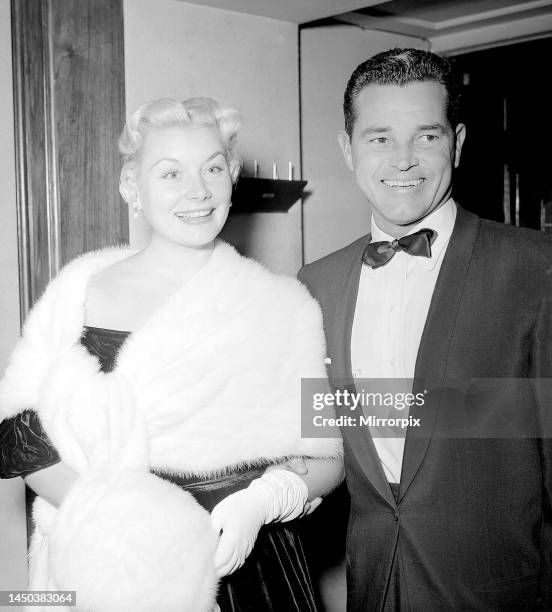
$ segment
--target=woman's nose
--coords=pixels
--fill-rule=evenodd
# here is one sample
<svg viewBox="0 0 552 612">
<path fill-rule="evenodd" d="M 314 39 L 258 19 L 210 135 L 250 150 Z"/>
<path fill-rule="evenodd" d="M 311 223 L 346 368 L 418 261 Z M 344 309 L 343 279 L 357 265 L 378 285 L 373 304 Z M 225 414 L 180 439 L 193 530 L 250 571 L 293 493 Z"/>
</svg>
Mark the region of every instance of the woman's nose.
<svg viewBox="0 0 552 612">
<path fill-rule="evenodd" d="M 201 201 L 212 198 L 212 194 L 205 184 L 201 177 L 189 181 L 186 187 L 186 194 L 187 199 L 197 201 Z"/>
</svg>

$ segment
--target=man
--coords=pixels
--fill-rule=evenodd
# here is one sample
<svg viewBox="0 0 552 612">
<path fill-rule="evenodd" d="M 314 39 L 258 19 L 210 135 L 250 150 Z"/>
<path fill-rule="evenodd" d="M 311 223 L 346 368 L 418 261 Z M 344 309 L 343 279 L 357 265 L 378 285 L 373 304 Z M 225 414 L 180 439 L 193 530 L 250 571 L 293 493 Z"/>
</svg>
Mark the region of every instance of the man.
<svg viewBox="0 0 552 612">
<path fill-rule="evenodd" d="M 482 220 L 458 206 L 451 198 L 453 168 L 459 165 L 466 129 L 457 119 L 457 103 L 448 62 L 430 52 L 396 48 L 365 61 L 351 75 L 344 97 L 345 131 L 338 135 L 344 157 L 372 211 L 371 233 L 339 251 L 304 267 L 299 276 L 322 305 L 328 348 L 330 380 L 334 388 L 342 388 L 356 377 L 414 379 L 414 390 L 421 390 L 417 380 L 435 381 L 545 377 L 552 375 L 551 311 L 545 279 L 552 266 L 551 240 L 541 233 Z M 347 486 L 352 497 L 347 542 L 348 611 L 405 610 L 424 612 L 447 610 L 552 610 L 552 446 L 550 438 L 504 435 L 437 436 L 434 427 L 453 413 L 446 397 L 421 414 L 426 434 L 419 436 L 410 425 L 405 438 L 373 437 L 366 427 L 343 427 Z M 548 419 L 552 406 L 527 392 L 515 407 L 523 420 Z M 460 408 L 477 409 L 476 417 L 485 416 L 486 403 L 459 402 Z"/>
</svg>

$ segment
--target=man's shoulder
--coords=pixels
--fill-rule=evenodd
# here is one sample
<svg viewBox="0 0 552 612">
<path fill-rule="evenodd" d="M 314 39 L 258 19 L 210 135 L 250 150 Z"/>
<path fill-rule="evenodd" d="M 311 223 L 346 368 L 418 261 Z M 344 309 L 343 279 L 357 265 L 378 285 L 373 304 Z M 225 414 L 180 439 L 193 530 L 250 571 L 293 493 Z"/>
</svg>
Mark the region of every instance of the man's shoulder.
<svg viewBox="0 0 552 612">
<path fill-rule="evenodd" d="M 480 224 L 483 231 L 488 233 L 493 234 L 510 239 L 521 241 L 531 241 L 529 242 L 539 241 L 543 243 L 552 243 L 552 235 L 543 232 L 535 229 L 520 227 L 483 218 L 479 218 Z"/>
<path fill-rule="evenodd" d="M 497 248 L 505 255 L 510 254 L 517 259 L 527 257 L 530 261 L 541 260 L 552 264 L 552 235 L 533 229 L 519 227 L 480 218 L 480 237 L 484 245 L 496 253 Z"/>
<path fill-rule="evenodd" d="M 336 278 L 335 274 L 342 274 L 344 270 L 357 262 L 360 262 L 362 253 L 370 236 L 367 234 L 356 240 L 344 247 L 306 265 L 302 268 L 299 274 L 299 278 L 304 281 L 321 279 Z"/>
</svg>

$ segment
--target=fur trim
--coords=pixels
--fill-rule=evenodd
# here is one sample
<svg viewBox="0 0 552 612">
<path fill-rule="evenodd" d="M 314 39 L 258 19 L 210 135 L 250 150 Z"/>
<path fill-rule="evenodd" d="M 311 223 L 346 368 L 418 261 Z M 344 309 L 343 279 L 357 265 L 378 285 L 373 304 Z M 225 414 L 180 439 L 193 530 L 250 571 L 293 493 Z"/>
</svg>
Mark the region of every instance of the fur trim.
<svg viewBox="0 0 552 612">
<path fill-rule="evenodd" d="M 10 357 L 9 363 L 3 378 L 0 382 L 0 417 L 11 416 L 28 408 L 37 406 L 39 389 L 52 362 L 63 352 L 77 343 L 83 328 L 85 317 L 84 307 L 89 279 L 100 270 L 131 255 L 135 252 L 125 248 L 114 247 L 85 254 L 68 263 L 50 283 L 27 317 L 21 338 Z"/>
<path fill-rule="evenodd" d="M 76 590 L 78 609 L 99 612 L 119 612 L 126 609 L 135 612 L 192 612 L 211 610 L 215 602 L 217 580 L 214 563 L 217 535 L 211 525 L 209 514 L 196 503 L 192 496 L 171 483 L 137 470 L 124 470 L 116 474 L 103 473 L 82 479 L 72 489 L 59 510 L 58 520 L 49 535 L 49 557 L 52 583 L 60 590 Z"/>
<path fill-rule="evenodd" d="M 130 254 L 127 249 L 110 249 L 85 255 L 65 267 L 33 310 L 0 387 L 0 408 L 6 415 L 32 406 L 38 408 L 48 433 L 64 460 L 81 472 L 92 456 L 103 455 L 92 447 L 111 437 L 110 419 L 118 410 L 123 397 L 132 399 L 147 428 L 150 444 L 150 464 L 159 470 L 209 474 L 242 464 L 261 464 L 293 456 L 334 457 L 342 451 L 337 439 L 301 439 L 301 378 L 325 378 L 325 350 L 320 309 L 304 287 L 295 279 L 273 275 L 259 264 L 238 255 L 231 246 L 219 241 L 209 262 L 156 313 L 143 328 L 130 335 L 119 353 L 117 366 L 112 374 L 99 374 L 96 359 L 84 354 L 79 344 L 83 324 L 86 289 L 91 275 Z M 54 398 L 66 397 L 62 405 Z"/>
</svg>

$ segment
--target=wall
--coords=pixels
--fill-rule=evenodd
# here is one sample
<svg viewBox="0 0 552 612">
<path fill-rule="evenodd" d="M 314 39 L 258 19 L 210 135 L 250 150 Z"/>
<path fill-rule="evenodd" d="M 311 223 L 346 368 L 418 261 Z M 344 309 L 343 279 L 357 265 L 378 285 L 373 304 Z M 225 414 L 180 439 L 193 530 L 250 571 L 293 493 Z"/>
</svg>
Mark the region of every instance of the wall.
<svg viewBox="0 0 552 612">
<path fill-rule="evenodd" d="M 346 245 L 367 232 L 369 228 L 369 213 L 367 205 L 343 159 L 337 140 L 337 134 L 343 127 L 342 99 L 347 80 L 358 64 L 376 53 L 394 47 L 408 47 L 427 48 L 427 43 L 419 39 L 380 32 L 364 30 L 354 26 L 342 25 L 302 28 L 300 41 L 301 53 L 301 103 L 303 162 L 303 178 L 308 180 L 308 189 L 313 192 L 304 205 L 304 238 L 305 264 Z"/>
<path fill-rule="evenodd" d="M 1 281 L 0 300 L 0 373 L 4 371 L 8 357 L 19 335 L 19 301 L 18 268 L 14 151 L 11 49 L 10 12 L 10 0 L 0 0 L 0 90 L 4 93 L 0 98 L 0 183 L 2 187 L 2 198 L 0 202 L 0 277 Z M 25 521 L 23 483 L 20 479 L 0 481 L 0 590 L 24 588 L 26 583 L 25 538 Z"/>
<path fill-rule="evenodd" d="M 198 95 L 212 97 L 241 111 L 243 116 L 243 126 L 240 138 L 242 155 L 245 160 L 245 169 L 251 171 L 253 159 L 260 160 L 260 176 L 271 177 L 272 164 L 277 162 L 281 177 L 291 160 L 298 175 L 299 157 L 299 104 L 298 93 L 297 26 L 289 23 L 169 0 L 125 0 L 125 34 L 126 104 L 129 112 L 150 99 L 165 96 L 184 98 Z M 301 264 L 301 212 L 298 203 L 287 213 L 269 213 L 230 217 L 224 235 L 248 254 L 257 258 L 276 271 L 295 274 Z M 143 243 L 147 235 L 142 225 L 133 220 L 131 227 L 131 242 L 137 246 Z"/>
</svg>

